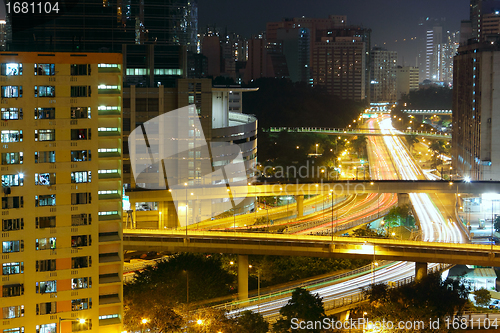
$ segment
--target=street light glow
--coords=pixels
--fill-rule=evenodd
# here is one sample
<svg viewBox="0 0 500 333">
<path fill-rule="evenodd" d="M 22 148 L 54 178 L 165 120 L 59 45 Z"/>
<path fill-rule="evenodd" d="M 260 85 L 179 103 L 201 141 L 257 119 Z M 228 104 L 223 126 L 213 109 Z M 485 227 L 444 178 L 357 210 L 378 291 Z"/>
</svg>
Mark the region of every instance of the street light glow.
<svg viewBox="0 0 500 333">
<path fill-rule="evenodd" d="M 79 321 L 80 324 L 82 324 L 86 323 L 86 320 L 82 318 L 80 318 Z"/>
<path fill-rule="evenodd" d="M 141 320 L 142 324 L 146 324 L 148 321 L 148 319 L 144 318 Z"/>
</svg>

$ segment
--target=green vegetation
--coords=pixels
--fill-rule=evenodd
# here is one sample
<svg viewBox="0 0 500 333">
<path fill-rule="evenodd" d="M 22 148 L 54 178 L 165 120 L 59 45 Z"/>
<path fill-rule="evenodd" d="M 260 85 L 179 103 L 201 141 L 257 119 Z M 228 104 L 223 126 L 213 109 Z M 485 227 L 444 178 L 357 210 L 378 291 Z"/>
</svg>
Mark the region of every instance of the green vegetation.
<svg viewBox="0 0 500 333">
<path fill-rule="evenodd" d="M 417 137 L 417 135 L 408 135 L 410 136 L 405 136 L 406 141 L 410 149 L 411 154 L 412 153 L 414 148 L 414 145 L 419 143 L 420 142 Z"/>
<path fill-rule="evenodd" d="M 124 300 L 125 324 L 130 330 L 138 327 L 142 318 L 149 318 L 151 327 L 168 332 L 179 328 L 183 321 L 183 309 L 181 305 L 187 302 L 187 288 L 189 282 L 189 302 L 194 302 L 222 296 L 229 294 L 234 280 L 233 276 L 222 267 L 220 256 L 210 256 L 194 254 L 181 253 L 159 262 L 154 266 L 147 267 L 136 273 L 133 282 L 124 285 Z"/>
<path fill-rule="evenodd" d="M 281 318 L 273 325 L 273 332 L 303 332 L 318 333 L 322 331 L 318 329 L 309 329 L 305 330 L 295 329 L 291 329 L 292 323 L 292 318 L 296 318 L 300 321 L 319 321 L 326 317 L 322 299 L 318 294 L 313 295 L 307 290 L 302 288 L 298 288 L 293 291 L 291 298 L 285 306 L 280 309 Z"/>
<path fill-rule="evenodd" d="M 269 324 L 263 317 L 260 313 L 255 313 L 247 310 L 247 311 L 242 312 L 240 316 L 236 319 L 239 327 L 240 328 L 239 333 L 267 333 L 269 329 Z"/>
<path fill-rule="evenodd" d="M 427 276 L 416 282 L 396 288 L 390 288 L 384 284 L 380 284 L 372 285 L 370 289 L 365 291 L 369 304 L 359 307 L 353 317 L 361 317 L 364 313 L 368 313 L 363 316 L 373 322 L 382 320 L 389 321 L 396 323 L 402 321 L 418 322 L 422 321 L 426 326 L 419 329 L 413 328 L 410 332 L 448 332 L 444 323 L 446 318 L 450 316 L 460 316 L 469 304 L 468 298 L 469 290 L 465 284 L 458 280 L 445 279 L 443 282 L 439 273 L 435 273 Z M 433 320 L 440 320 L 440 329 L 429 329 L 429 318 Z M 409 332 L 396 327 L 390 332 Z"/>
<path fill-rule="evenodd" d="M 494 228 L 496 232 L 500 232 L 500 215 L 496 216 L 496 217 L 494 221 Z"/>
<path fill-rule="evenodd" d="M 490 292 L 487 289 L 483 288 L 479 288 L 481 289 L 475 291 L 474 294 L 474 299 L 476 303 L 476 305 L 484 307 L 488 307 L 491 301 L 491 296 Z"/>
<path fill-rule="evenodd" d="M 402 130 L 408 127 L 412 127 L 417 130 L 421 130 L 430 131 L 433 127 L 429 124 L 423 124 L 423 116 L 417 115 L 410 119 L 407 114 L 403 113 L 402 110 L 407 109 L 434 110 L 448 110 L 452 109 L 452 89 L 440 87 L 428 87 L 430 88 L 412 91 L 407 95 L 402 96 L 397 105 L 392 111 L 393 119 L 393 126 L 398 129 Z M 431 118 L 429 121 L 440 127 L 445 127 L 449 125 L 451 121 L 451 116 L 436 117 Z"/>
<path fill-rule="evenodd" d="M 352 237 L 369 238 L 387 238 L 387 236 L 375 230 L 371 229 L 370 228 L 368 224 L 366 227 L 357 229 L 352 232 L 351 235 Z"/>
<path fill-rule="evenodd" d="M 415 220 L 411 213 L 410 207 L 408 204 L 393 207 L 384 218 L 385 225 L 383 226 L 393 228 L 403 226 L 411 227 L 415 225 Z"/>
<path fill-rule="evenodd" d="M 322 258 L 296 257 L 272 256 L 260 256 L 249 258 L 251 265 L 260 269 L 261 287 L 265 287 L 311 277 L 318 275 L 345 270 L 351 270 L 369 264 L 369 260 L 332 259 Z M 250 271 L 250 289 L 257 289 L 257 271 Z"/>
<path fill-rule="evenodd" d="M 367 105 L 363 102 L 356 102 L 348 100 L 343 100 L 329 94 L 320 87 L 312 87 L 303 83 L 294 83 L 289 80 L 281 79 L 264 78 L 253 81 L 249 86 L 259 87 L 259 91 L 246 94 L 243 100 L 243 111 L 248 114 L 253 114 L 257 116 L 260 128 L 279 127 L 346 127 L 355 120 Z"/>
</svg>

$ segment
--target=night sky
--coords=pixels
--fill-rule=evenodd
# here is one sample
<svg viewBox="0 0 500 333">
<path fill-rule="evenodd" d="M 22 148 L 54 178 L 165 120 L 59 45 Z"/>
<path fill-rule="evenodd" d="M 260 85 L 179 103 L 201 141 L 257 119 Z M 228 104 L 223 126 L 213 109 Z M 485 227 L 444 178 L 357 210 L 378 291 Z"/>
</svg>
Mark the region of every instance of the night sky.
<svg viewBox="0 0 500 333">
<path fill-rule="evenodd" d="M 215 24 L 220 27 L 227 26 L 229 30 L 247 37 L 265 30 L 266 22 L 273 21 L 280 21 L 285 17 L 326 17 L 331 14 L 336 15 L 347 15 L 348 24 L 361 25 L 372 29 L 373 45 L 382 46 L 390 50 L 398 51 L 401 65 L 404 56 L 405 64 L 414 66 L 418 41 L 410 39 L 418 36 L 418 23 L 420 18 L 428 17 L 439 18 L 446 18 L 443 27 L 447 30 L 459 30 L 461 20 L 469 19 L 469 8 L 470 0 L 333 0 L 230 0 L 198 0 L 200 28 L 210 24 Z"/>
</svg>

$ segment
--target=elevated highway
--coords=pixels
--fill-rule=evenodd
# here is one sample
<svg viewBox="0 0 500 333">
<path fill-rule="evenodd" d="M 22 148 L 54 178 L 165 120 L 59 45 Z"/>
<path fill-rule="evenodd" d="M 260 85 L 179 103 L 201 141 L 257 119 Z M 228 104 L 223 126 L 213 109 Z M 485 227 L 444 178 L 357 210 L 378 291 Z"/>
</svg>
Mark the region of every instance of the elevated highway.
<svg viewBox="0 0 500 333">
<path fill-rule="evenodd" d="M 427 110 L 419 109 L 413 110 L 415 109 L 408 110 L 410 109 L 404 109 L 406 110 L 402 110 L 402 112 L 413 115 L 452 115 L 452 110 Z"/>
<path fill-rule="evenodd" d="M 443 263 L 464 265 L 471 264 L 482 266 L 500 266 L 500 246 L 468 244 L 438 243 L 383 239 L 298 235 L 223 232 L 195 231 L 189 230 L 186 237 L 186 230 L 164 230 L 125 229 L 123 233 L 124 243 L 124 250 L 158 251 L 173 252 L 228 253 L 244 255 L 269 255 L 298 256 L 363 259 Z"/>
<path fill-rule="evenodd" d="M 381 180 L 377 181 L 338 181 L 332 182 L 291 184 L 283 183 L 274 183 L 257 185 L 239 186 L 234 186 L 230 188 L 232 197 L 252 197 L 290 195 L 298 196 L 305 195 L 314 195 L 327 194 L 331 192 L 335 195 L 346 195 L 370 193 L 451 193 L 455 194 L 460 193 L 476 194 L 489 193 L 500 193 L 500 182 L 496 181 L 458 182 L 437 181 L 425 180 Z M 186 196 L 199 200 L 221 198 L 226 198 L 228 189 L 224 186 L 212 186 L 208 187 L 186 186 Z M 126 194 L 130 197 L 130 201 L 133 206 L 135 202 L 152 201 L 172 201 L 172 197 L 164 190 L 127 190 Z"/>
<path fill-rule="evenodd" d="M 439 139 L 451 139 L 451 134 L 445 133 L 438 133 L 431 131 L 425 131 L 411 130 L 399 131 L 389 134 L 383 130 L 375 129 L 362 129 L 340 128 L 331 128 L 309 127 L 272 127 L 265 131 L 278 133 L 283 131 L 293 133 L 314 133 L 328 135 L 340 135 L 344 136 L 349 135 L 381 136 L 406 136 L 415 135 L 421 137 Z"/>
</svg>

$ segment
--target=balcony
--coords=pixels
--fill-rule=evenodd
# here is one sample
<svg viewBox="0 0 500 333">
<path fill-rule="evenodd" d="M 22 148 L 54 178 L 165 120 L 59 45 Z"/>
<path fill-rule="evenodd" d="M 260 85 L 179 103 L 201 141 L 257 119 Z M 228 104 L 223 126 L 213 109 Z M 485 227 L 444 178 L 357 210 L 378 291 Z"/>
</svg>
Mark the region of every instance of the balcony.
<svg viewBox="0 0 500 333">
<path fill-rule="evenodd" d="M 98 130 L 98 136 L 100 137 L 119 136 L 121 135 L 120 128 L 114 127 L 99 127 Z"/>
<path fill-rule="evenodd" d="M 120 277 L 118 273 L 110 273 L 108 274 L 100 274 L 99 277 L 99 284 L 105 284 L 121 282 L 121 281 Z"/>
<path fill-rule="evenodd" d="M 98 170 L 98 178 L 101 179 L 108 179 L 121 178 L 120 170 L 116 169 L 104 169 L 102 170 Z"/>
<path fill-rule="evenodd" d="M 121 239 L 118 231 L 114 231 L 116 232 L 111 232 L 99 233 L 99 242 L 109 242 L 120 241 Z"/>
<path fill-rule="evenodd" d="M 107 304 L 120 303 L 120 301 L 119 294 L 108 294 L 106 295 L 100 295 L 99 298 L 99 304 L 102 305 Z"/>
<path fill-rule="evenodd" d="M 119 64 L 108 64 L 100 63 L 102 64 L 98 64 L 98 73 L 121 73 L 121 65 Z"/>
<path fill-rule="evenodd" d="M 99 212 L 98 215 L 98 220 L 101 221 L 120 220 L 122 220 L 122 218 L 121 214 L 117 211 L 107 211 L 103 212 Z"/>
<path fill-rule="evenodd" d="M 105 116 L 107 115 L 112 116 L 117 115 L 117 116 L 121 115 L 121 111 L 119 106 L 110 106 L 100 105 L 102 106 L 98 106 L 98 115 L 102 115 Z"/>
<path fill-rule="evenodd" d="M 121 86 L 117 85 L 108 85 L 102 84 L 98 86 L 98 92 L 100 95 L 103 94 L 111 94 L 113 95 L 122 93 L 121 92 Z"/>
<path fill-rule="evenodd" d="M 121 153 L 119 149 L 117 148 L 99 148 L 98 151 L 98 157 L 101 158 L 112 158 L 116 157 L 117 158 L 121 158 Z"/>
<path fill-rule="evenodd" d="M 115 252 L 111 253 L 100 253 L 99 256 L 99 263 L 103 263 L 120 262 L 121 260 L 118 252 Z"/>
</svg>

